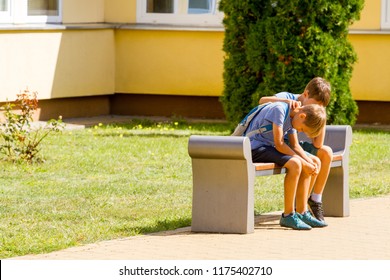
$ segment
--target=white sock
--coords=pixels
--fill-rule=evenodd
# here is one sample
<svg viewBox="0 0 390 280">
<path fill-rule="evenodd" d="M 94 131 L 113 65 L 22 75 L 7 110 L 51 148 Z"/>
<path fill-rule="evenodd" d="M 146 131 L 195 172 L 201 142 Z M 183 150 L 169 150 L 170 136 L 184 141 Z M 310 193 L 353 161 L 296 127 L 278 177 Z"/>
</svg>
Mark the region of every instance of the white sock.
<svg viewBox="0 0 390 280">
<path fill-rule="evenodd" d="M 323 202 L 322 201 L 322 194 L 320 194 L 312 193 L 311 195 L 311 199 L 316 202 L 319 203 Z"/>
</svg>

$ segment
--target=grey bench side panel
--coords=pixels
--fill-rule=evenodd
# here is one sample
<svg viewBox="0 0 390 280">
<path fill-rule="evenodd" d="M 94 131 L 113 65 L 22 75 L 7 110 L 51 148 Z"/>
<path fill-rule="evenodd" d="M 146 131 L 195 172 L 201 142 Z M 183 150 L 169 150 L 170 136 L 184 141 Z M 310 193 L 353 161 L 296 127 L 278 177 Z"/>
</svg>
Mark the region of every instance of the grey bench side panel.
<svg viewBox="0 0 390 280">
<path fill-rule="evenodd" d="M 347 125 L 334 125 L 330 126 L 327 126 L 327 130 L 324 144 L 330 146 L 334 152 L 342 152 L 342 165 L 331 168 L 327 182 L 323 194 L 323 205 L 326 216 L 345 217 L 350 215 L 349 196 L 349 159 L 350 147 L 352 143 L 352 128 Z"/>
<path fill-rule="evenodd" d="M 193 186 L 192 222 L 191 227 L 192 231 L 201 232 L 242 233 L 252 233 L 254 229 L 254 167 L 251 160 L 251 153 L 249 139 L 244 137 L 239 137 L 223 136 L 223 138 L 216 136 L 191 136 L 189 142 L 189 153 L 192 159 Z"/>
</svg>

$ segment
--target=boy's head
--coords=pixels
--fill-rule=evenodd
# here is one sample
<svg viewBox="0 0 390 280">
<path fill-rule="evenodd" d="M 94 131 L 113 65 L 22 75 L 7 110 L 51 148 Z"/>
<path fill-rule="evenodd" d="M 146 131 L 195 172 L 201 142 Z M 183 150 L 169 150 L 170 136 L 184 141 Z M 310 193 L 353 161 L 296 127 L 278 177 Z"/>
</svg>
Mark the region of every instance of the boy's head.
<svg viewBox="0 0 390 280">
<path fill-rule="evenodd" d="M 328 81 L 327 82 L 324 78 L 318 77 L 316 77 L 311 80 L 307 85 L 302 96 L 303 97 L 301 101 L 303 106 L 304 105 L 315 104 L 321 105 L 325 107 L 329 104 L 330 100 L 331 87 Z"/>
<path fill-rule="evenodd" d="M 294 110 L 295 114 L 292 120 L 292 125 L 297 131 L 302 132 L 306 134 L 311 138 L 317 137 L 324 127 L 326 123 L 326 112 L 324 107 L 317 104 L 311 104 L 299 107 Z"/>
</svg>

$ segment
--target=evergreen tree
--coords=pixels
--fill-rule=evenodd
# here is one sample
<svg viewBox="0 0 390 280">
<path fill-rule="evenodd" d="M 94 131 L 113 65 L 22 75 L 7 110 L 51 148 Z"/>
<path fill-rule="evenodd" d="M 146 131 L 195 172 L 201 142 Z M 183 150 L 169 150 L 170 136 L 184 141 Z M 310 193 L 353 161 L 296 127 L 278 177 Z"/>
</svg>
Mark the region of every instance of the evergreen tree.
<svg viewBox="0 0 390 280">
<path fill-rule="evenodd" d="M 221 98 L 225 113 L 229 121 L 236 123 L 254 106 L 258 104 L 259 99 L 263 96 L 273 95 L 281 91 L 288 91 L 294 93 L 302 93 L 306 85 L 312 78 L 319 76 L 328 80 L 332 87 L 331 101 L 327 108 L 328 118 L 328 123 L 337 124 L 353 124 L 356 120 L 358 109 L 356 104 L 351 95 L 349 84 L 352 74 L 353 66 L 357 58 L 352 46 L 347 38 L 349 25 L 359 17 L 363 4 L 363 0 L 339 0 L 335 1 L 323 0 L 221 0 L 220 8 L 225 14 L 224 23 L 225 29 L 224 50 L 226 55 L 224 63 L 224 92 Z"/>
</svg>

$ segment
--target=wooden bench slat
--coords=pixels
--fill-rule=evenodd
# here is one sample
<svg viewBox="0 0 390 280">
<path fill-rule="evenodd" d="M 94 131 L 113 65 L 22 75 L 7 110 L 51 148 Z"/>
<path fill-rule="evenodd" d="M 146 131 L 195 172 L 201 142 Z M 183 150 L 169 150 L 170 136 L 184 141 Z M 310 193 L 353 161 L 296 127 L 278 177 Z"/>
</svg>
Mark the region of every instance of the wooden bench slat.
<svg viewBox="0 0 390 280">
<path fill-rule="evenodd" d="M 256 171 L 260 171 L 276 169 L 280 169 L 283 168 L 274 163 L 254 163 L 255 169 Z M 335 154 L 334 153 L 332 162 L 341 161 L 342 159 L 342 154 Z M 337 166 L 337 163 L 336 165 L 333 166 Z"/>
</svg>

